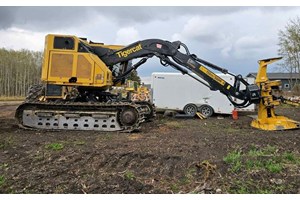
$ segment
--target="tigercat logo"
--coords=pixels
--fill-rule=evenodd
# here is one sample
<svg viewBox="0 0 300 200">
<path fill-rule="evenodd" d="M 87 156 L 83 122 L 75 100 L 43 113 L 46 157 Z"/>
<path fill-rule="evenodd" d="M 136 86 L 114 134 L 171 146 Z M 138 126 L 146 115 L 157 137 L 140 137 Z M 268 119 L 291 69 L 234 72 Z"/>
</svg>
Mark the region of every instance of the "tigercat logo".
<svg viewBox="0 0 300 200">
<path fill-rule="evenodd" d="M 138 44 L 138 45 L 129 49 L 122 51 L 117 52 L 118 57 L 121 58 L 121 57 L 125 58 L 129 55 L 135 52 L 142 50 L 142 48 L 141 44 Z"/>
</svg>

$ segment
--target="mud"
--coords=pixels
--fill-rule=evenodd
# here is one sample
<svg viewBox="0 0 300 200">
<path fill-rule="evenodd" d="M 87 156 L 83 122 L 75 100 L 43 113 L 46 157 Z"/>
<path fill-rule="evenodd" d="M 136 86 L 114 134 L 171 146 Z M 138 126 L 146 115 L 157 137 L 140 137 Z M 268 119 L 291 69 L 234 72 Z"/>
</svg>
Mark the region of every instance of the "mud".
<svg viewBox="0 0 300 200">
<path fill-rule="evenodd" d="M 114 133 L 90 131 L 61 131 L 25 130 L 18 127 L 13 115 L 18 104 L 14 103 L 5 104 L 1 103 L 0 111 L 0 193 L 123 193 L 230 193 L 241 184 L 250 180 L 256 185 L 274 184 L 271 180 L 281 180 L 281 187 L 270 187 L 268 193 L 300 193 L 300 168 L 298 163 L 291 167 L 285 165 L 282 172 L 274 174 L 266 172 L 257 175 L 252 171 L 247 175 L 242 175 L 231 171 L 228 163 L 224 162 L 224 157 L 236 149 L 247 151 L 255 146 L 256 148 L 270 146 L 275 147 L 280 152 L 292 152 L 297 156 L 300 151 L 300 130 L 278 131 L 262 131 L 250 127 L 251 118 L 246 115 L 240 116 L 238 120 L 234 120 L 229 116 L 222 116 L 221 120 L 217 115 L 205 120 L 196 119 L 177 119 L 158 114 L 154 121 L 143 124 L 140 131 L 133 133 Z M 277 108 L 277 113 L 285 115 L 300 122 L 300 108 Z M 248 186 L 246 193 L 254 193 L 258 191 Z"/>
</svg>

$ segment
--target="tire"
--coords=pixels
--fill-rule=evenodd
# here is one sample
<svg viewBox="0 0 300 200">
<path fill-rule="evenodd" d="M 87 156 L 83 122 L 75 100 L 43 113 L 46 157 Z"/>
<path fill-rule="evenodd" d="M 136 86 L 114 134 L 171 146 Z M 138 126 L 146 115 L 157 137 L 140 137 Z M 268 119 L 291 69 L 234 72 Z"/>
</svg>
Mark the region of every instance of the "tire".
<svg viewBox="0 0 300 200">
<path fill-rule="evenodd" d="M 185 114 L 191 116 L 195 116 L 197 112 L 197 106 L 194 104 L 188 104 L 184 106 L 183 110 Z"/>
<path fill-rule="evenodd" d="M 208 105 L 201 105 L 199 108 L 199 112 L 207 118 L 207 117 L 211 117 L 213 115 L 214 111 L 212 107 Z"/>
</svg>

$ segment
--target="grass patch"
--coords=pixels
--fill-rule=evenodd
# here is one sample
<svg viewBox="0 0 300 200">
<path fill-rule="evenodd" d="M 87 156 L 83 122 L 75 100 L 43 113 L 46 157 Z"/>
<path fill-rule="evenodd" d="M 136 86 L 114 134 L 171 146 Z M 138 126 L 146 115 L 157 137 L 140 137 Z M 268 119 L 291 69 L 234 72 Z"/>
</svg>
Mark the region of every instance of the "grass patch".
<svg viewBox="0 0 300 200">
<path fill-rule="evenodd" d="M 235 186 L 236 187 L 233 187 L 230 191 L 230 193 L 241 194 L 249 194 L 249 191 L 247 186 L 245 186 L 245 184 L 240 181 L 236 181 Z"/>
<path fill-rule="evenodd" d="M 241 158 L 241 151 L 236 150 L 232 152 L 231 152 L 226 156 L 222 159 L 227 163 L 234 163 L 240 160 Z"/>
<path fill-rule="evenodd" d="M 124 173 L 124 178 L 128 180 L 134 180 L 136 178 L 133 172 L 128 170 Z"/>
<path fill-rule="evenodd" d="M 281 172 L 283 168 L 281 163 L 277 163 L 272 160 L 268 160 L 265 165 L 265 168 L 269 171 L 273 173 L 277 173 Z"/>
<path fill-rule="evenodd" d="M 264 152 L 262 150 L 252 149 L 248 152 L 248 156 L 253 157 L 263 156 L 264 154 Z"/>
<path fill-rule="evenodd" d="M 290 152 L 285 152 L 283 155 L 284 159 L 292 163 L 297 163 L 297 159 L 295 154 Z"/>
<path fill-rule="evenodd" d="M 0 177 L 0 188 L 3 184 L 4 186 L 5 180 L 5 178 L 2 174 Z"/>
<path fill-rule="evenodd" d="M 286 160 L 291 161 L 295 161 L 296 159 L 295 155 L 290 153 L 286 153 L 280 154 L 277 153 L 277 148 L 273 146 L 267 146 L 267 147 L 260 149 L 255 148 L 251 148 L 248 152 L 242 153 L 241 151 L 235 150 L 234 151 L 227 154 L 223 159 L 227 164 L 230 164 L 230 171 L 235 172 L 237 172 L 243 170 L 266 170 L 273 173 L 277 173 L 281 172 L 285 163 Z"/>
<path fill-rule="evenodd" d="M 295 183 L 289 183 L 285 182 L 285 172 L 291 169 L 294 171 L 300 168 L 300 155 L 292 152 L 281 151 L 275 146 L 268 146 L 270 145 L 261 148 L 255 147 L 251 147 L 249 151 L 234 150 L 230 152 L 225 156 L 224 155 L 223 160 L 228 166 L 228 172 L 231 177 L 236 177 L 230 183 L 229 188 L 225 189 L 230 193 L 244 194 L 248 194 L 252 193 L 259 194 L 282 193 L 288 190 L 289 192 Z M 271 177 L 276 177 L 279 181 L 270 183 Z"/>
<path fill-rule="evenodd" d="M 170 187 L 171 191 L 174 193 L 179 193 L 180 189 L 179 185 L 177 183 L 173 183 Z"/>
<path fill-rule="evenodd" d="M 231 187 L 228 191 L 229 193 L 234 194 L 267 194 L 282 193 L 286 190 L 291 189 L 291 185 L 287 184 L 278 185 L 274 184 L 273 185 L 267 184 L 258 184 L 258 182 L 252 179 L 251 179 L 244 181 L 238 180 L 234 180 Z"/>
<path fill-rule="evenodd" d="M 172 184 L 170 187 L 171 191 L 174 193 L 178 193 L 180 190 L 178 184 Z"/>
<path fill-rule="evenodd" d="M 65 146 L 61 143 L 52 143 L 47 145 L 46 144 L 46 149 L 50 149 L 55 151 L 62 150 L 64 147 Z"/>
<path fill-rule="evenodd" d="M 241 158 L 241 151 L 236 150 L 232 152 L 231 152 L 226 156 L 222 159 L 225 161 L 225 162 L 231 165 L 231 169 L 230 170 L 234 172 L 239 172 L 237 171 L 241 170 L 242 165 Z"/>
<path fill-rule="evenodd" d="M 14 140 L 12 136 L 9 137 L 1 141 L 0 142 L 0 149 L 2 149 L 12 146 L 14 144 Z"/>
<path fill-rule="evenodd" d="M 268 189 L 261 189 L 257 188 L 253 190 L 253 189 L 248 187 L 247 184 L 242 185 L 238 186 L 230 191 L 230 193 L 239 194 L 272 194 L 272 191 Z"/>
</svg>

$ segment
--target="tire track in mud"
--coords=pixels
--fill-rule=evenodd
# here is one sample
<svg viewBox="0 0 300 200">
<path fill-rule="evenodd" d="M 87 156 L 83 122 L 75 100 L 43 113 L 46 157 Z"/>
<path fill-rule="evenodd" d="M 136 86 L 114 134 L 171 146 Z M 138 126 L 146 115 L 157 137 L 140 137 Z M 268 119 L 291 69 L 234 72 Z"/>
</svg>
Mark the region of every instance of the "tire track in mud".
<svg viewBox="0 0 300 200">
<path fill-rule="evenodd" d="M 169 156 L 169 155 L 158 157 L 157 155 L 144 153 L 128 152 L 130 153 L 116 153 L 105 155 L 101 155 L 101 158 L 95 157 L 90 161 L 92 166 L 100 168 L 106 171 L 117 171 L 132 170 L 136 173 L 140 175 L 147 175 L 165 176 L 172 177 L 181 172 L 183 166 L 178 165 L 181 163 L 182 165 L 182 158 L 178 156 Z"/>
<path fill-rule="evenodd" d="M 178 156 L 173 156 L 167 155 L 159 156 L 152 154 L 132 152 L 124 153 L 113 153 L 105 154 L 98 152 L 89 151 L 85 152 L 77 152 L 71 151 L 60 154 L 59 152 L 51 153 L 45 151 L 38 154 L 31 152 L 16 155 L 15 158 L 19 160 L 15 163 L 11 174 L 13 178 L 11 181 L 16 182 L 14 186 L 14 193 L 43 193 L 47 191 L 47 193 L 139 193 L 168 193 L 159 189 L 154 189 L 153 185 L 149 184 L 150 180 L 157 180 L 161 179 L 170 180 L 182 174 L 182 158 Z M 126 177 L 127 172 L 133 174 L 133 178 Z"/>
</svg>

